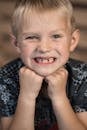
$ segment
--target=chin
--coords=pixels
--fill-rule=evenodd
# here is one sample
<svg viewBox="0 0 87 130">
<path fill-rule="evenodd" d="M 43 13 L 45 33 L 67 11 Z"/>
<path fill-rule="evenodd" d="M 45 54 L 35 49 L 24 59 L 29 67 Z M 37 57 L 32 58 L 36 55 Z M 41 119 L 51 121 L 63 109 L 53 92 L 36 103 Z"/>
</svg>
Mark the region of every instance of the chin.
<svg viewBox="0 0 87 130">
<path fill-rule="evenodd" d="M 55 70 L 51 71 L 53 70 L 49 71 L 40 71 L 42 70 L 38 71 L 37 70 L 35 71 L 34 69 L 34 72 L 43 77 L 49 76 L 50 75 L 56 71 L 57 70 Z"/>
</svg>

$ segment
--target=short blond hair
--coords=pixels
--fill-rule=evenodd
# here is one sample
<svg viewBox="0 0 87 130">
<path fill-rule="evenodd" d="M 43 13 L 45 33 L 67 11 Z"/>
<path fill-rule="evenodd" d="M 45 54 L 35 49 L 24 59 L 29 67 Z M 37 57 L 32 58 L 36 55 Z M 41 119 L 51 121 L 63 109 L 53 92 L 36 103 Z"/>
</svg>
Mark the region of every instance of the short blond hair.
<svg viewBox="0 0 87 130">
<path fill-rule="evenodd" d="M 71 3 L 70 0 L 18 0 L 16 4 L 16 6 L 15 10 L 13 14 L 12 21 L 12 30 L 13 34 L 17 37 L 19 28 L 20 28 L 20 26 L 22 23 L 25 12 L 33 9 L 40 12 L 42 11 L 42 12 L 50 10 L 61 9 L 63 9 L 67 15 L 68 15 L 70 19 L 70 23 L 73 29 L 74 27 L 75 29 L 75 19 L 73 13 L 73 8 Z"/>
</svg>

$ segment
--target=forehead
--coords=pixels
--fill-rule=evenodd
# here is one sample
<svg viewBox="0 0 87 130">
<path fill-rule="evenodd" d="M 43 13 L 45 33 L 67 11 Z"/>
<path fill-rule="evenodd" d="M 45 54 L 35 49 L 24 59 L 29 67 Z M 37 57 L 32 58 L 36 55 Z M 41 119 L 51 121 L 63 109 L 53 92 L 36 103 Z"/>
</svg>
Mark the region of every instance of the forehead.
<svg viewBox="0 0 87 130">
<path fill-rule="evenodd" d="M 52 10 L 48 11 L 40 12 L 34 10 L 32 11 L 26 11 L 23 17 L 22 24 L 22 31 L 26 30 L 27 32 L 28 28 L 30 30 L 35 29 L 33 30 L 45 29 L 49 29 L 56 28 L 54 29 L 59 28 L 67 28 L 69 21 L 70 21 L 68 17 L 65 13 L 62 12 L 64 11 L 59 10 L 55 9 L 57 10 Z"/>
</svg>

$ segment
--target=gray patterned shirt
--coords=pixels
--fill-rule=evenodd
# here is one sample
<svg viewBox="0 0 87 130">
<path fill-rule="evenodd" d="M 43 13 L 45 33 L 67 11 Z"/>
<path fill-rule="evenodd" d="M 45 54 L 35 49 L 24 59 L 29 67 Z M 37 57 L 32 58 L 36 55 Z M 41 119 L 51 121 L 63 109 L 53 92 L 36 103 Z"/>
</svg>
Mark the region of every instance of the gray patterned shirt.
<svg viewBox="0 0 87 130">
<path fill-rule="evenodd" d="M 6 116 L 10 116 L 14 114 L 16 109 L 18 98 L 19 93 L 20 89 L 19 81 L 19 77 L 18 72 L 19 74 L 19 70 L 23 65 L 21 59 L 17 59 L 9 63 L 1 68 L 0 69 L 0 115 L 1 117 Z M 66 88 L 67 95 L 70 101 L 72 107 L 75 112 L 82 112 L 87 111 L 87 65 L 86 63 L 71 59 L 69 59 L 68 64 L 67 62 L 66 67 L 67 71 L 68 69 L 69 75 Z M 41 129 L 40 127 L 36 128 L 39 130 L 39 129 L 44 130 L 44 129 L 47 130 L 46 128 L 52 128 L 48 126 L 50 125 L 48 124 L 52 125 L 53 121 L 55 124 L 56 119 L 53 111 L 50 99 L 46 97 L 40 92 L 39 96 L 37 97 L 36 104 L 35 121 L 35 125 L 39 124 L 37 123 L 42 121 Z M 42 126 L 45 126 L 45 128 L 44 128 L 42 128 Z M 45 123 L 46 120 L 48 123 Z M 44 85 L 46 84 L 44 83 L 43 83 Z M 43 125 L 44 124 L 46 125 Z"/>
</svg>

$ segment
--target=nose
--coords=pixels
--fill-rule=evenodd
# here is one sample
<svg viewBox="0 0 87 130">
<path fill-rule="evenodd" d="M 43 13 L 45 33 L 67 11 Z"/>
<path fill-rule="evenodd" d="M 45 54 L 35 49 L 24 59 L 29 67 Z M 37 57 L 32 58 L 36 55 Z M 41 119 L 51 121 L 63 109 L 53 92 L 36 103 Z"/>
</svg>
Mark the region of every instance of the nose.
<svg viewBox="0 0 87 130">
<path fill-rule="evenodd" d="M 37 49 L 39 52 L 43 52 L 42 53 L 51 51 L 52 48 L 51 43 L 50 41 L 45 39 L 45 40 L 40 41 L 40 43 L 38 45 Z"/>
</svg>

